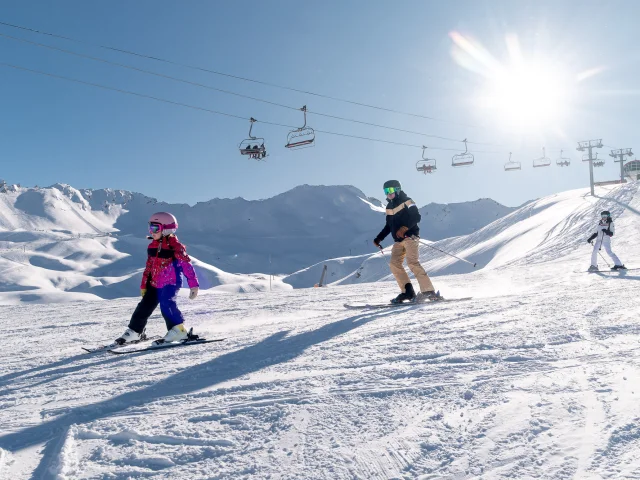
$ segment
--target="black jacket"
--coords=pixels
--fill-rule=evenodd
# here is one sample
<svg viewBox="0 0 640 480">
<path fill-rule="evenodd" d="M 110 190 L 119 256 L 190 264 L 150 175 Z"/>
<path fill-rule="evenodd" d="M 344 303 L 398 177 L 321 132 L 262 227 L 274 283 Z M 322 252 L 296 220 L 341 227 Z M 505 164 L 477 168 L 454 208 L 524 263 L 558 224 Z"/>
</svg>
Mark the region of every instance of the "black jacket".
<svg viewBox="0 0 640 480">
<path fill-rule="evenodd" d="M 395 242 L 401 242 L 405 238 L 398 238 L 395 233 L 403 226 L 409 227 L 404 237 L 419 236 L 419 224 L 421 216 L 417 207 L 413 200 L 406 195 L 402 190 L 388 204 L 386 208 L 386 225 L 375 239 L 379 244 L 390 232 Z"/>
</svg>

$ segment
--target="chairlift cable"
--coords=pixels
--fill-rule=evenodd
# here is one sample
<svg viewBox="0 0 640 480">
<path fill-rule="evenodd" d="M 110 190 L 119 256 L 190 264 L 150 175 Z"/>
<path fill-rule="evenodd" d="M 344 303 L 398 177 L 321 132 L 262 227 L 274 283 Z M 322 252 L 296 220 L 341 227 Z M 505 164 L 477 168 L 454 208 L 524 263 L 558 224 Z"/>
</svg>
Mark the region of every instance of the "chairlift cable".
<svg viewBox="0 0 640 480">
<path fill-rule="evenodd" d="M 271 83 L 199 67 L 140 53 L 76 39 L 66 36 L 0 21 L 1 25 L 38 34 L 62 39 L 76 43 L 100 48 L 156 61 L 236 79 L 306 94 L 379 110 L 463 126 L 486 129 L 487 127 L 465 124 L 413 113 L 363 103 Z M 0 36 L 42 47 L 116 66 L 208 89 L 292 110 L 299 110 L 298 108 L 219 88 L 127 65 L 71 51 L 65 49 L 23 39 L 0 33 Z M 362 124 L 395 131 L 455 142 L 462 142 L 457 139 L 408 130 L 317 112 L 308 111 L 308 113 L 349 122 Z M 502 144 L 467 141 L 470 144 L 499 147 L 509 147 Z M 477 153 L 505 153 L 503 152 L 481 152 Z M 453 151 L 455 149 L 439 149 Z M 524 147 L 527 149 L 535 147 Z"/>
<path fill-rule="evenodd" d="M 102 58 L 76 52 L 66 49 L 0 33 L 0 37 L 21 42 L 71 55 L 130 70 L 202 88 L 275 106 L 291 110 L 299 110 L 299 108 L 224 89 L 156 72 L 125 64 L 108 60 Z M 454 142 L 462 142 L 457 139 L 398 128 L 329 114 L 308 110 L 307 113 L 348 122 L 356 123 L 394 131 Z M 504 146 L 495 144 L 479 142 L 467 142 L 471 144 L 493 146 Z"/>
<path fill-rule="evenodd" d="M 73 83 L 85 85 L 147 99 L 200 111 L 238 119 L 245 121 L 249 120 L 249 118 L 242 116 L 219 111 L 195 105 L 188 104 L 150 95 L 91 82 L 24 67 L 4 62 L 0 62 L 1 66 L 58 79 L 68 81 Z M 364 140 L 375 142 L 415 148 L 423 148 L 419 145 L 367 137 L 322 130 L 316 130 L 316 132 L 331 135 Z M 292 129 L 297 127 L 290 125 L 267 121 L 257 120 L 257 122 L 268 125 Z M 431 150 L 454 151 L 458 151 L 458 149 L 431 147 Z M 480 151 L 477 153 L 498 153 L 500 152 Z"/>
<path fill-rule="evenodd" d="M 414 113 L 383 107 L 318 93 L 296 88 L 284 86 L 269 82 L 249 78 L 191 65 L 154 56 L 139 53 L 132 51 L 77 39 L 70 37 L 53 33 L 0 21 L 0 25 L 8 27 L 61 39 L 81 44 L 108 50 L 177 66 L 244 81 L 296 92 L 368 108 L 424 119 L 474 128 L 486 129 L 488 127 L 460 123 L 420 114 Z"/>
</svg>

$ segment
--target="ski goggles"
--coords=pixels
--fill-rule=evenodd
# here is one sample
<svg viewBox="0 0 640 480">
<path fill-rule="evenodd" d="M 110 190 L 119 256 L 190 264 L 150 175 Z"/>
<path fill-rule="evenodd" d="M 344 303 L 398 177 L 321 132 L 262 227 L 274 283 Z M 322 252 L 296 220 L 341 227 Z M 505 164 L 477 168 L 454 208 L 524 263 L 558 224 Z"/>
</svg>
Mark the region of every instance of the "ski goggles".
<svg viewBox="0 0 640 480">
<path fill-rule="evenodd" d="M 386 187 L 388 188 L 384 188 L 384 193 L 387 195 L 399 192 L 400 190 L 400 188 L 394 187 Z"/>
<path fill-rule="evenodd" d="M 158 233 L 162 231 L 162 225 L 158 223 L 149 223 L 149 232 L 152 234 Z"/>
</svg>

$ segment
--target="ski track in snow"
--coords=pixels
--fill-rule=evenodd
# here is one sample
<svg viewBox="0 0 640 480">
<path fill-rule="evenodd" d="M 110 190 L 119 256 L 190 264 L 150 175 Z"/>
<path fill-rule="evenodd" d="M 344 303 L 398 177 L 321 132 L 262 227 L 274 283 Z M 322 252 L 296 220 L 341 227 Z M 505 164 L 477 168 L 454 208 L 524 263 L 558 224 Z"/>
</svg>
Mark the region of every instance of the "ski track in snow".
<svg viewBox="0 0 640 480">
<path fill-rule="evenodd" d="M 435 278 L 436 287 L 452 297 L 473 296 L 472 301 L 382 310 L 344 310 L 344 302 L 381 302 L 396 295 L 397 285 L 387 282 L 290 291 L 203 295 L 193 302 L 180 299 L 188 324 L 205 337 L 226 337 L 225 342 L 117 356 L 105 353 L 84 354 L 79 346 L 101 344 L 120 334 L 136 304 L 136 299 L 56 305 L 1 306 L 0 324 L 7 338 L 1 343 L 0 398 L 0 479 L 230 479 L 567 479 L 640 478 L 640 386 L 640 360 L 637 291 L 639 276 L 632 272 L 613 275 L 574 273 L 589 260 L 590 245 L 580 245 L 553 258 L 546 239 L 538 257 L 529 252 L 503 268 Z M 614 246 L 628 265 L 640 265 L 640 256 L 633 251 L 639 231 L 637 215 L 629 210 L 615 225 L 620 234 Z M 163 320 L 157 313 L 150 320 L 148 334 L 162 334 Z M 638 195 L 623 192 L 630 207 L 640 210 Z M 576 235 L 575 229 L 553 233 L 553 244 L 562 245 L 560 235 Z"/>
</svg>

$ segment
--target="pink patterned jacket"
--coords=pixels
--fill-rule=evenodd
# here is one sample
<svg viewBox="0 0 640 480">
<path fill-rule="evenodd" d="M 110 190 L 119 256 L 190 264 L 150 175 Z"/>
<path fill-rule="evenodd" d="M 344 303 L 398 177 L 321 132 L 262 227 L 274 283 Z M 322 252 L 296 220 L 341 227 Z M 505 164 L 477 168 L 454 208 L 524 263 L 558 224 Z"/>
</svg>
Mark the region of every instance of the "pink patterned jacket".
<svg viewBox="0 0 640 480">
<path fill-rule="evenodd" d="M 145 269 L 142 276 L 141 289 L 146 289 L 148 284 L 158 289 L 170 285 L 174 285 L 179 289 L 182 285 L 182 280 L 181 273 L 184 273 L 190 288 L 199 287 L 197 276 L 191 263 L 191 259 L 186 253 L 186 248 L 180 243 L 175 235 L 171 235 L 167 237 L 163 237 L 161 241 L 153 240 L 148 247 L 148 256 Z"/>
</svg>

